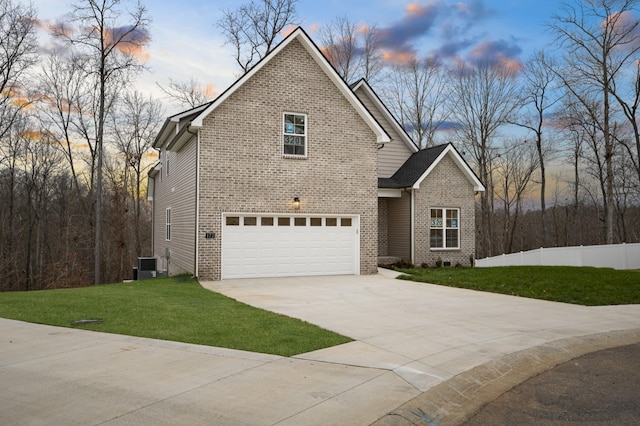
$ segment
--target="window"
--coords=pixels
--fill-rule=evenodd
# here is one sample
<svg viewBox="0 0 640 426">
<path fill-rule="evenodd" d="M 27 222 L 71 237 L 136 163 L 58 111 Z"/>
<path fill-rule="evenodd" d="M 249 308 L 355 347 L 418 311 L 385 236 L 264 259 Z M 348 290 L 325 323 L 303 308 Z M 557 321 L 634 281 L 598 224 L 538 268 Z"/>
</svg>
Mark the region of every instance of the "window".
<svg viewBox="0 0 640 426">
<path fill-rule="evenodd" d="M 169 172 L 170 168 L 169 169 L 170 163 L 170 153 L 169 151 L 165 151 L 165 175 L 168 176 L 169 176 Z"/>
<path fill-rule="evenodd" d="M 290 218 L 288 217 L 279 217 L 278 220 L 278 226 L 290 226 Z"/>
<path fill-rule="evenodd" d="M 171 208 L 166 208 L 166 241 L 170 241 L 171 239 Z"/>
<path fill-rule="evenodd" d="M 237 216 L 230 216 L 226 217 L 226 225 L 229 226 L 239 226 L 240 222 L 240 218 Z"/>
<path fill-rule="evenodd" d="M 430 247 L 433 249 L 459 249 L 459 209 L 443 208 L 432 208 L 430 211 Z"/>
<path fill-rule="evenodd" d="M 283 154 L 287 156 L 298 156 L 305 157 L 307 153 L 306 147 L 307 133 L 307 119 L 306 115 L 298 114 L 285 113 L 283 121 Z"/>
</svg>

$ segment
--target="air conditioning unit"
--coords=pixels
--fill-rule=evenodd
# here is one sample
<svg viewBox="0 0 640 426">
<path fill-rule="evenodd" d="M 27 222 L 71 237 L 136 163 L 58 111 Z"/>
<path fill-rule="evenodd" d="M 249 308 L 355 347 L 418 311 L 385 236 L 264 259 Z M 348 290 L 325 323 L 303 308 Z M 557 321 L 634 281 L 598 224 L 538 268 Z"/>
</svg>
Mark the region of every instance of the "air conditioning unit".
<svg viewBox="0 0 640 426">
<path fill-rule="evenodd" d="M 137 279 L 140 280 L 155 278 L 157 273 L 157 257 L 139 257 L 138 260 Z"/>
</svg>

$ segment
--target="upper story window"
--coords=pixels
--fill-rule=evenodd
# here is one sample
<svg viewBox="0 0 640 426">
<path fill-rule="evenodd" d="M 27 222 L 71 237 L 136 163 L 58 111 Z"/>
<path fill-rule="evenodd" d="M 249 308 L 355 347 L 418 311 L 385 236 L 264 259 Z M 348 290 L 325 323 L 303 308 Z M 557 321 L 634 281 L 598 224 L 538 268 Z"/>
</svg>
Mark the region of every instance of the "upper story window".
<svg viewBox="0 0 640 426">
<path fill-rule="evenodd" d="M 460 236 L 459 229 L 460 225 L 459 218 L 459 209 L 455 208 L 432 208 L 430 211 L 430 245 L 431 249 L 460 249 Z"/>
<path fill-rule="evenodd" d="M 169 175 L 170 167 L 170 153 L 169 151 L 165 151 L 165 175 L 167 176 Z"/>
<path fill-rule="evenodd" d="M 284 113 L 283 118 L 283 154 L 286 156 L 295 156 L 306 157 L 307 153 L 307 116 L 304 114 Z"/>
</svg>

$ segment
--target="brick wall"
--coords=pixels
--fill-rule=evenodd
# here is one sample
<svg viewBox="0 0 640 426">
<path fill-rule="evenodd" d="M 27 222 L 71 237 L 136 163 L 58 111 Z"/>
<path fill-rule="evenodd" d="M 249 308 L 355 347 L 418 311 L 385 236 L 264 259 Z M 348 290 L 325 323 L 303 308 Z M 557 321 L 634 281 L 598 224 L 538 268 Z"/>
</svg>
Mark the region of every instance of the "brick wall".
<svg viewBox="0 0 640 426">
<path fill-rule="evenodd" d="M 201 189 L 200 193 L 199 248 L 199 276 L 203 279 L 221 279 L 221 219 L 224 212 L 246 212 L 340 214 L 360 215 L 360 272 L 364 274 L 375 273 L 377 269 L 378 233 L 377 218 L 378 210 L 376 166 L 377 156 L 376 136 L 297 40 L 293 40 L 205 119 L 201 130 L 200 165 Z M 306 159 L 284 158 L 282 154 L 282 121 L 284 112 L 307 114 L 308 154 Z M 293 210 L 292 201 L 294 196 L 301 197 L 300 210 Z M 205 232 L 215 232 L 216 239 L 204 239 Z"/>
<path fill-rule="evenodd" d="M 469 266 L 470 262 L 469 257 L 475 254 L 475 222 L 474 191 L 473 187 L 448 154 L 425 179 L 421 184 L 421 188 L 415 191 L 415 265 L 425 262 L 434 267 L 438 256 L 443 262 L 450 261 L 452 267 L 458 263 Z M 430 223 L 430 209 L 433 207 L 460 208 L 460 214 L 460 249 L 454 250 L 442 250 L 430 249 L 429 245 Z"/>
<path fill-rule="evenodd" d="M 378 256 L 388 256 L 388 198 L 379 198 L 378 201 Z"/>
</svg>

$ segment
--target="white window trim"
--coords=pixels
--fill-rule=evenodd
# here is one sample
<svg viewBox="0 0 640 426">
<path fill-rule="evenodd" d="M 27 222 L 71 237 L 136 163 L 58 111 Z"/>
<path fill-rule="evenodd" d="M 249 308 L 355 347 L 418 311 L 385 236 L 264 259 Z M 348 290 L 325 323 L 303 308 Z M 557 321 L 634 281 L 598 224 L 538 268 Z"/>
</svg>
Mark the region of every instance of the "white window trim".
<svg viewBox="0 0 640 426">
<path fill-rule="evenodd" d="M 283 112 L 282 117 L 281 130 L 282 128 L 281 139 L 282 153 L 283 157 L 288 158 L 299 158 L 297 159 L 307 158 L 308 154 L 308 141 L 309 143 L 308 134 L 308 129 L 309 123 L 307 114 L 303 113 L 289 112 Z M 284 137 L 285 135 L 300 136 L 304 136 L 304 155 L 292 154 L 287 154 L 283 151 L 285 150 Z M 285 133 L 284 130 L 285 116 L 287 115 L 303 116 L 305 121 L 304 134 L 295 134 Z"/>
<path fill-rule="evenodd" d="M 165 233 L 165 241 L 171 241 L 171 207 L 167 207 L 169 208 L 166 208 L 165 217 L 165 222 L 166 226 Z"/>
<path fill-rule="evenodd" d="M 429 240 L 428 238 L 429 246 L 430 251 L 457 251 L 461 250 L 460 244 L 461 236 L 461 227 L 460 208 L 450 207 L 430 207 L 429 212 Z M 442 240 L 443 246 L 441 247 L 431 247 L 431 229 L 443 229 L 443 235 Z M 446 243 L 446 231 L 449 229 L 458 229 L 457 238 L 457 247 L 445 247 Z M 435 228 L 431 226 L 431 210 L 441 210 L 443 219 L 443 226 L 440 228 Z M 458 226 L 454 228 L 455 227 L 446 227 L 446 210 L 457 210 L 457 216 Z"/>
<path fill-rule="evenodd" d="M 169 173 L 170 169 L 169 170 L 170 162 L 170 151 L 166 150 L 165 153 L 165 175 L 169 177 Z"/>
</svg>

